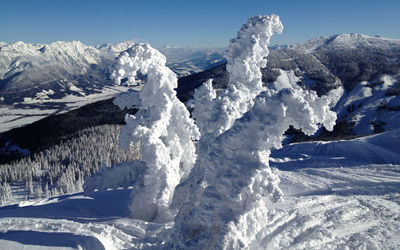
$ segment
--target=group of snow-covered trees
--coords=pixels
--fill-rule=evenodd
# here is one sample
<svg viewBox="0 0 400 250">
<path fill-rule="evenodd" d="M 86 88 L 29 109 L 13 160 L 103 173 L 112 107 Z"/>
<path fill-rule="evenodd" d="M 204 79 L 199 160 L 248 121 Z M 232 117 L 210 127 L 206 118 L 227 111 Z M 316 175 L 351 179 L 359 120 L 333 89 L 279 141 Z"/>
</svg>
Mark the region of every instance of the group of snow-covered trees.
<svg viewBox="0 0 400 250">
<path fill-rule="evenodd" d="M 270 203 L 281 200 L 283 195 L 278 185 L 279 181 L 269 166 L 269 156 L 271 148 L 279 148 L 283 139 L 283 133 L 292 125 L 308 134 L 314 134 L 323 124 L 330 131 L 335 123 L 336 115 L 329 108 L 331 100 L 327 97 L 320 97 L 313 91 L 309 91 L 289 82 L 279 85 L 270 84 L 266 87 L 262 80 L 261 68 L 266 66 L 270 37 L 276 32 L 280 33 L 284 29 L 277 15 L 252 17 L 241 29 L 236 38 L 231 40 L 227 55 L 227 70 L 229 74 L 228 88 L 218 93 L 213 88 L 211 79 L 195 91 L 192 118 L 181 102 L 176 97 L 177 78 L 165 65 L 165 57 L 147 44 L 136 44 L 119 56 L 117 68 L 113 76 L 118 85 L 125 78 L 127 84 L 134 84 L 137 73 L 148 75 L 141 91 L 132 91 L 122 94 L 114 102 L 122 108 L 139 108 L 138 114 L 126 116 L 126 124 L 121 132 L 120 143 L 123 148 L 128 148 L 136 142 L 140 141 L 141 164 L 132 161 L 131 168 L 137 169 L 138 165 L 145 166 L 143 175 L 139 175 L 131 195 L 132 200 L 131 209 L 132 217 L 160 223 L 174 221 L 174 227 L 171 232 L 170 247 L 184 248 L 190 246 L 196 248 L 241 248 L 249 246 L 249 241 L 261 230 L 266 219 L 264 214 L 268 209 Z"/>
<path fill-rule="evenodd" d="M 133 161 L 139 157 L 134 147 L 129 151 L 118 148 L 119 134 L 121 129 L 121 125 L 103 125 L 81 131 L 74 135 L 72 139 L 66 141 L 26 158 L 7 164 L 0 165 L 0 204 L 10 199 L 11 195 L 10 186 L 24 190 L 27 198 L 37 198 L 82 191 L 82 185 L 86 177 L 95 173 L 102 167 L 109 167 L 121 162 Z"/>
</svg>

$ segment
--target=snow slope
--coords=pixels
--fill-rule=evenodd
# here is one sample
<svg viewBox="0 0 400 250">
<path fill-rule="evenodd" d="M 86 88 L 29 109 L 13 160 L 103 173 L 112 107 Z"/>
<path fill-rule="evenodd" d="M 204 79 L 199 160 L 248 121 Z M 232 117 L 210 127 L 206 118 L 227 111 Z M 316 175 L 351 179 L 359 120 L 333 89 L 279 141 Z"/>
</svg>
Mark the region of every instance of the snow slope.
<svg viewBox="0 0 400 250">
<path fill-rule="evenodd" d="M 328 166 L 356 166 L 362 164 L 400 164 L 400 128 L 383 133 L 351 140 L 347 140 L 326 142 L 312 142 L 298 143 L 287 145 L 281 149 L 273 151 L 271 158 L 272 165 L 282 169 L 300 168 L 310 166 L 325 167 L 326 161 L 320 161 L 320 159 L 330 159 Z"/>
<path fill-rule="evenodd" d="M 347 161 L 353 165 L 337 164 L 331 157 L 343 155 L 340 147 L 331 146 L 338 142 L 323 143 L 330 153 L 316 153 L 317 159 L 313 162 L 307 162 L 298 158 L 298 152 L 302 147 L 307 154 L 311 146 L 307 143 L 296 144 L 297 152 L 289 146 L 282 148 L 280 154 L 274 153 L 273 171 L 281 180 L 279 185 L 284 194 L 284 200 L 270 205 L 271 209 L 264 212 L 267 223 L 263 230 L 252 239 L 248 240 L 252 249 L 396 249 L 400 247 L 400 238 L 398 234 L 400 227 L 400 165 L 381 160 L 380 164 L 360 162 L 361 155 L 356 153 L 347 155 Z M 129 197 L 130 189 L 117 189 L 101 192 L 69 195 L 13 205 L 0 208 L 0 249 L 23 249 L 23 247 L 34 247 L 41 249 L 65 248 L 70 249 L 109 249 L 168 248 L 165 244 L 169 239 L 173 223 L 152 223 L 129 218 Z M 399 132 L 394 131 L 347 142 L 347 149 L 362 149 L 370 147 L 371 143 L 380 147 L 385 147 L 385 142 L 391 138 L 397 143 Z M 300 167 L 288 167 L 287 162 L 291 163 Z M 392 147 L 396 151 L 399 156 L 400 151 Z M 386 149 L 392 148 L 387 144 Z M 318 161 L 318 165 L 313 164 Z"/>
<path fill-rule="evenodd" d="M 43 98 L 25 98 L 23 103 L 18 103 L 14 105 L 0 105 L 0 132 L 4 132 L 14 128 L 23 126 L 34 122 L 44 118 L 50 115 L 59 114 L 67 112 L 97 101 L 99 101 L 115 97 L 116 95 L 129 89 L 127 86 L 106 86 L 97 93 L 77 96 L 72 94 L 69 94 L 59 99 Z"/>
<path fill-rule="evenodd" d="M 371 81 L 364 81 L 357 83 L 353 89 L 342 96 L 335 108 L 339 115 L 339 119 L 347 121 L 351 125 L 353 134 L 362 135 L 366 135 L 389 130 L 395 129 L 400 127 L 400 97 L 399 93 L 400 87 L 400 75 L 382 75 L 382 76 Z"/>
</svg>

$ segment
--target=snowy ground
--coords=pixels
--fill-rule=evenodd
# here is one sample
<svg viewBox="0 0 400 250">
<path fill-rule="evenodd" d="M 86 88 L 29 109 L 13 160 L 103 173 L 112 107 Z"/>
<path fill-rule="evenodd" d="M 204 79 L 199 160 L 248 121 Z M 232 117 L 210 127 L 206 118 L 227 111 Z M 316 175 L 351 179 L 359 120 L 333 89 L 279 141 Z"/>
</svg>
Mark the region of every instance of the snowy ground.
<svg viewBox="0 0 400 250">
<path fill-rule="evenodd" d="M 367 149 L 374 145 L 374 149 L 379 155 L 387 149 L 399 156 L 400 150 L 388 141 L 396 143 L 399 138 L 399 131 L 395 130 L 374 136 L 348 141 L 325 143 L 319 143 L 319 148 L 312 143 L 303 143 L 285 147 L 281 150 L 273 153 L 272 169 L 281 179 L 280 186 L 285 194 L 284 202 L 273 203 L 265 214 L 268 219 L 265 229 L 256 236 L 251 249 L 400 249 L 400 165 L 388 157 L 386 162 L 382 159 L 376 165 L 374 157 Z M 129 219 L 129 197 L 130 189 L 119 189 L 110 191 L 69 195 L 0 207 L 0 249 L 99 249 L 115 249 L 159 247 L 168 239 L 169 229 L 174 225 L 150 223 L 139 220 Z M 363 154 L 366 159 L 363 163 L 360 159 Z M 303 148 L 304 155 L 297 154 Z"/>
<path fill-rule="evenodd" d="M 400 227 L 400 165 L 368 165 L 355 167 L 312 168 L 312 167 L 288 171 L 278 172 L 281 179 L 281 186 L 286 195 L 285 201 L 276 205 L 276 210 L 272 216 L 271 224 L 267 226 L 268 234 L 263 236 L 263 240 L 268 241 L 268 247 L 274 248 L 325 249 L 332 248 L 347 249 L 375 249 L 389 248 L 394 249 L 400 247 L 400 238 L 398 234 Z"/>
<path fill-rule="evenodd" d="M 301 168 L 293 171 L 274 171 L 281 177 L 281 186 L 286 195 L 285 200 L 266 212 L 269 222 L 257 241 L 253 248 L 284 249 L 301 249 L 356 248 L 367 249 L 400 248 L 400 181 L 400 165 L 367 165 L 354 167 Z M 128 218 L 128 195 L 131 190 L 116 190 L 105 192 L 98 192 L 90 195 L 78 194 L 41 201 L 20 207 L 18 205 L 2 207 L 0 211 L 0 249 L 22 249 L 26 247 L 32 250 L 31 245 L 40 248 L 80 249 L 115 249 L 138 248 L 148 246 L 158 246 L 168 234 L 168 229 L 173 225 L 154 224 Z"/>
</svg>

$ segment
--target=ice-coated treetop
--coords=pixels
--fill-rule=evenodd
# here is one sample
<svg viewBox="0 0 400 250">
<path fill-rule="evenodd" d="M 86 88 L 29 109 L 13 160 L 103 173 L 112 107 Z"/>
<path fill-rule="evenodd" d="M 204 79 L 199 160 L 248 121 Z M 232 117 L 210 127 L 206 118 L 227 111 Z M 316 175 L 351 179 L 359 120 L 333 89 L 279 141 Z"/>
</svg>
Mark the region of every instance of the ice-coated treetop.
<svg viewBox="0 0 400 250">
<path fill-rule="evenodd" d="M 234 121 L 240 117 L 252 107 L 254 98 L 263 90 L 262 77 L 260 67 L 265 67 L 267 62 L 266 58 L 269 53 L 268 46 L 270 42 L 270 37 L 275 33 L 281 33 L 284 28 L 278 16 L 274 15 L 268 16 L 255 16 L 250 18 L 243 26 L 238 33 L 236 38 L 231 40 L 226 57 L 227 61 L 227 70 L 229 74 L 229 81 L 227 89 L 217 98 L 213 92 L 212 86 L 201 87 L 198 91 L 202 91 L 203 100 L 208 98 L 208 102 L 196 105 L 197 99 L 199 95 L 195 96 L 195 106 L 199 109 L 192 114 L 203 136 L 209 137 L 212 133 L 214 138 L 228 129 L 233 125 Z M 204 111 L 209 113 L 205 116 Z M 203 97 L 206 95 L 210 97 Z"/>
<path fill-rule="evenodd" d="M 227 70 L 229 73 L 230 83 L 246 83 L 252 94 L 256 94 L 257 90 L 260 88 L 262 74 L 259 69 L 266 67 L 267 57 L 269 53 L 268 46 L 270 42 L 270 39 L 274 33 L 281 33 L 283 29 L 282 23 L 277 15 L 271 15 L 269 16 L 255 16 L 248 19 L 247 23 L 242 26 L 236 37 L 230 41 L 228 52 L 226 56 L 227 60 Z"/>
</svg>

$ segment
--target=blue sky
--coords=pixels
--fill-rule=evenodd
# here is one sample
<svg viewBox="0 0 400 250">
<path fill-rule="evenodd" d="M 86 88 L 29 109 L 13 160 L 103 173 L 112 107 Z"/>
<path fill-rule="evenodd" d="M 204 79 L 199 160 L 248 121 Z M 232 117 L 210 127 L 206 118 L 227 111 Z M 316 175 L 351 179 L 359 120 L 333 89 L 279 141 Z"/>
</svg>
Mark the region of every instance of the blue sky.
<svg viewBox="0 0 400 250">
<path fill-rule="evenodd" d="M 360 33 L 370 35 L 377 35 L 393 38 L 400 38 L 400 0 L 290 0 L 271 1 L 267 0 L 204 0 L 200 1 L 186 0 L 143 0 L 139 1 L 133 0 L 94 1 L 84 0 L 0 0 L 0 41 L 10 42 L 21 41 L 35 43 L 48 43 L 60 40 L 68 41 L 79 40 L 86 44 L 93 45 L 105 43 L 113 43 L 134 39 L 150 43 L 154 47 L 169 45 L 203 47 L 226 46 L 231 38 L 235 37 L 236 33 L 247 18 L 254 15 L 275 13 L 280 16 L 284 26 L 284 31 L 282 35 L 273 37 L 272 44 L 291 44 L 305 41 L 318 36 L 331 35 L 339 33 Z"/>
</svg>

